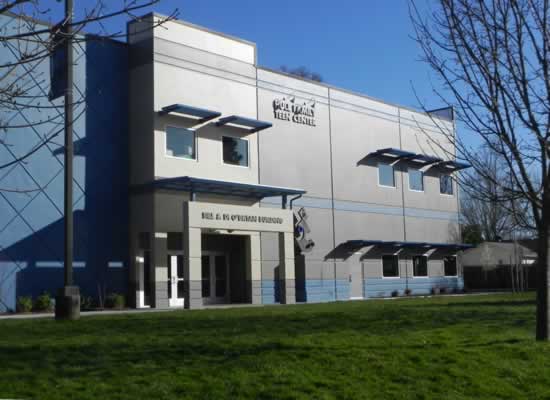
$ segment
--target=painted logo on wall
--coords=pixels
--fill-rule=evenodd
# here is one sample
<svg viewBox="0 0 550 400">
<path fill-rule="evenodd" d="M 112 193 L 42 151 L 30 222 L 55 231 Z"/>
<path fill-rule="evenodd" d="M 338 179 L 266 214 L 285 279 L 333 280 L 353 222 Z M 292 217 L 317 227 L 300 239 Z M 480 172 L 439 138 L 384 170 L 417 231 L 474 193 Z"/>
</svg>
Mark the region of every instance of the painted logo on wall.
<svg viewBox="0 0 550 400">
<path fill-rule="evenodd" d="M 293 97 L 284 97 L 273 100 L 273 104 L 274 118 L 282 120 L 291 121 L 295 123 L 315 127 L 315 100 L 307 101 L 300 101 Z"/>
</svg>

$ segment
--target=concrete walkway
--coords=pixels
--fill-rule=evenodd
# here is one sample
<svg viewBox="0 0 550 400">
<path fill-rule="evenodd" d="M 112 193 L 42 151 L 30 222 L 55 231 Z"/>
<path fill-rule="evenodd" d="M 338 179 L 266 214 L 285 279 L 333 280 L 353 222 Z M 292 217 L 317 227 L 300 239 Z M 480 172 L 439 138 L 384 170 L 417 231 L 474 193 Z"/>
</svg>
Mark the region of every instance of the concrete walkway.
<svg viewBox="0 0 550 400">
<path fill-rule="evenodd" d="M 170 312 L 183 310 L 182 308 L 168 309 L 149 309 L 133 309 L 111 310 L 83 311 L 80 313 L 81 317 L 93 316 L 102 315 L 113 315 L 134 314 L 147 313 Z M 0 315 L 0 320 L 34 319 L 47 318 L 54 318 L 54 313 L 30 313 L 26 314 L 6 314 Z"/>
<path fill-rule="evenodd" d="M 81 311 L 80 316 L 82 317 L 104 315 L 113 315 L 136 314 L 148 313 L 169 312 L 182 311 L 187 310 L 181 307 L 176 308 L 162 309 L 149 308 L 113 310 L 114 309 L 91 311 Z M 13 313 L 9 314 L 0 314 L 0 320 L 34 319 L 54 318 L 54 313 L 30 313 L 22 314 Z M 263 304 L 220 304 L 216 305 L 207 305 L 199 310 L 218 309 L 238 308 L 249 307 L 263 307 Z"/>
</svg>

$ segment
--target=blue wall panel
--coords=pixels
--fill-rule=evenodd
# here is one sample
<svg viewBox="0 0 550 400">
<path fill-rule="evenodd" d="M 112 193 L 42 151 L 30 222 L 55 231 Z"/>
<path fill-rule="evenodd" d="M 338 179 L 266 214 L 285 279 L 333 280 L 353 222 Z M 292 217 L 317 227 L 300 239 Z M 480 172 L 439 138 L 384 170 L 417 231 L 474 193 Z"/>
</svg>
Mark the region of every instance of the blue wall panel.
<svg viewBox="0 0 550 400">
<path fill-rule="evenodd" d="M 445 289 L 446 291 L 461 290 L 464 288 L 463 277 L 430 277 L 426 278 L 398 278 L 394 279 L 386 278 L 369 278 L 364 281 L 364 298 L 391 297 L 393 291 L 397 290 L 399 296 L 403 296 L 407 288 L 411 289 L 411 295 L 430 295 L 433 288 Z M 348 280 L 337 280 L 336 285 L 334 280 L 307 280 L 296 280 L 296 301 L 312 303 L 346 300 L 350 300 L 350 284 Z M 262 304 L 272 304 L 279 303 L 279 286 L 277 281 L 267 280 L 263 280 L 261 285 L 262 289 Z"/>
<path fill-rule="evenodd" d="M 83 102 L 76 107 L 74 133 L 75 153 L 74 170 L 75 280 L 84 295 L 97 297 L 99 289 L 106 292 L 125 292 L 127 279 L 128 180 L 127 79 L 127 49 L 125 45 L 111 41 L 90 40 L 76 45 L 75 86 L 75 100 Z M 45 291 L 54 294 L 63 283 L 63 130 L 63 100 L 58 99 L 50 103 L 46 97 L 49 90 L 49 60 L 43 59 L 27 71 L 23 66 L 18 73 L 27 73 L 27 80 L 34 84 L 32 95 L 37 96 L 36 104 L 13 111 L 8 116 L 0 110 L 0 117 L 18 123 L 34 125 L 23 128 L 10 128 L 5 135 L 5 143 L 0 144 L 0 164 L 5 164 L 30 151 L 46 135 L 57 134 L 52 140 L 23 162 L 16 163 L 10 168 L 0 170 L 0 312 L 15 308 L 16 297 L 25 295 L 36 296 Z M 1 60 L 8 60 L 13 56 L 8 45 L 0 48 Z M 0 29 L 12 23 L 12 17 L 0 15 Z M 108 268 L 109 262 L 123 262 L 124 268 Z M 1 189 L 33 190 L 27 193 L 13 193 Z M 45 108 L 31 107 L 39 104 L 58 107 Z"/>
<path fill-rule="evenodd" d="M 391 297 L 393 291 L 398 290 L 399 296 L 403 296 L 406 289 L 409 288 L 412 295 L 427 295 L 431 294 L 433 288 L 444 289 L 448 291 L 457 289 L 461 291 L 464 287 L 463 277 L 428 277 L 426 278 L 369 278 L 364 281 L 364 297 Z"/>
<path fill-rule="evenodd" d="M 275 304 L 280 302 L 280 285 L 278 280 L 262 280 L 261 282 L 262 304 Z"/>
<path fill-rule="evenodd" d="M 300 293 L 297 289 L 297 301 L 301 301 L 310 303 L 334 301 L 339 300 L 348 300 L 350 297 L 350 284 L 348 280 L 330 280 L 325 279 L 321 280 L 306 279 L 300 283 Z"/>
</svg>

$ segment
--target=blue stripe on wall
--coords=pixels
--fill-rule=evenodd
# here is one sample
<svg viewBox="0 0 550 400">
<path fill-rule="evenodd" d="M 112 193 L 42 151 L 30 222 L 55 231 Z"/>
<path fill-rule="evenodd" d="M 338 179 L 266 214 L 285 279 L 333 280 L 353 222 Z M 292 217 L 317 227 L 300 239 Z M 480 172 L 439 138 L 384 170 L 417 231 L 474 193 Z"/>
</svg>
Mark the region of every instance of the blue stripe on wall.
<svg viewBox="0 0 550 400">
<path fill-rule="evenodd" d="M 427 295 L 431 294 L 432 288 L 437 288 L 449 290 L 457 289 L 461 291 L 464 287 L 464 282 L 462 277 L 429 277 L 427 278 L 399 278 L 395 279 L 383 278 L 369 278 L 364 280 L 364 297 L 391 297 L 393 291 L 397 290 L 400 296 L 403 295 L 407 287 L 412 290 L 411 295 Z"/>
<path fill-rule="evenodd" d="M 464 287 L 464 282 L 462 277 L 430 277 L 426 278 L 398 278 L 394 279 L 384 278 L 369 278 L 364 280 L 363 291 L 364 298 L 372 298 L 391 297 L 393 291 L 397 291 L 399 296 L 403 296 L 407 288 L 411 289 L 411 295 L 430 295 L 433 288 L 444 289 L 448 291 L 456 290 L 462 290 Z M 296 302 L 316 303 L 345 300 L 349 300 L 351 296 L 350 289 L 350 284 L 348 280 L 336 280 L 336 285 L 334 280 L 296 280 Z M 274 304 L 279 303 L 279 282 L 272 280 L 262 280 L 261 284 L 263 304 Z"/>
<path fill-rule="evenodd" d="M 312 303 L 319 302 L 325 302 L 343 300 L 349 300 L 350 296 L 350 284 L 348 280 L 336 280 L 336 285 L 334 280 L 296 280 L 296 301 Z M 261 284 L 262 304 L 275 304 L 280 302 L 279 297 L 279 282 L 272 280 L 262 280 Z"/>
<path fill-rule="evenodd" d="M 278 280 L 261 280 L 261 284 L 262 304 L 275 304 L 280 302 L 280 286 Z"/>
<path fill-rule="evenodd" d="M 348 280 L 336 280 L 336 284 L 334 280 L 309 280 L 305 280 L 305 296 L 304 301 L 309 302 L 323 302 L 341 300 L 348 300 L 350 296 L 350 285 Z"/>
</svg>

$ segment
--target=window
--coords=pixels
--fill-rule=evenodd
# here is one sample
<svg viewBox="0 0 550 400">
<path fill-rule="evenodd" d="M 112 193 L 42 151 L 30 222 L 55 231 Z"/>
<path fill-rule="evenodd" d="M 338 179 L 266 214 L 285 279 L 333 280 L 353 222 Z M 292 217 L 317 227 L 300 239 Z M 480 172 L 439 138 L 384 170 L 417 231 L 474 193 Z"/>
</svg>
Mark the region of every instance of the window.
<svg viewBox="0 0 550 400">
<path fill-rule="evenodd" d="M 168 156 L 187 159 L 195 159 L 195 132 L 189 129 L 173 127 L 166 127 L 166 155 Z"/>
<path fill-rule="evenodd" d="M 442 194 L 453 195 L 453 188 L 452 177 L 449 175 L 441 175 L 440 178 L 440 193 Z"/>
<path fill-rule="evenodd" d="M 383 163 L 379 163 L 378 165 L 379 181 L 379 185 L 383 186 L 394 187 L 395 187 L 395 184 L 394 169 L 392 165 Z"/>
<path fill-rule="evenodd" d="M 382 257 L 383 269 L 383 277 L 399 277 L 399 275 L 398 256 L 394 255 L 385 255 Z"/>
<path fill-rule="evenodd" d="M 248 145 L 248 141 L 244 139 L 232 137 L 224 136 L 222 137 L 223 149 L 223 162 L 227 164 L 248 167 L 249 163 Z"/>
<path fill-rule="evenodd" d="M 444 275 L 447 276 L 457 276 L 457 272 L 456 257 L 454 256 L 448 256 L 444 258 Z"/>
<path fill-rule="evenodd" d="M 413 276 L 416 277 L 424 277 L 428 276 L 427 260 L 427 256 L 413 256 Z"/>
<path fill-rule="evenodd" d="M 409 168 L 408 170 L 409 182 L 409 189 L 415 191 L 424 191 L 423 176 L 423 172 L 417 169 L 413 169 Z"/>
</svg>

